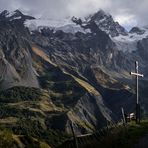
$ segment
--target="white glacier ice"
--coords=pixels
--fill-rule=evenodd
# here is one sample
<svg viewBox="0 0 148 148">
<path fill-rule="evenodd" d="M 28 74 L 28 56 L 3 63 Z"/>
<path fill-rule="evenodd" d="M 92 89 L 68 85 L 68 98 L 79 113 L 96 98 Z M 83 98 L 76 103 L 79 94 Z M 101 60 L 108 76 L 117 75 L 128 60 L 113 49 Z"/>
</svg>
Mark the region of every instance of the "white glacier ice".
<svg viewBox="0 0 148 148">
<path fill-rule="evenodd" d="M 28 20 L 25 22 L 25 26 L 29 28 L 31 30 L 29 31 L 38 30 L 40 28 L 46 27 L 54 29 L 55 31 L 60 30 L 61 30 L 67 33 L 73 33 L 80 32 L 87 33 L 91 31 L 89 29 L 85 30 L 78 25 L 77 25 L 69 19 L 56 20 L 52 19 L 35 19 L 33 20 Z"/>
<path fill-rule="evenodd" d="M 119 51 L 120 50 L 124 52 L 131 52 L 137 50 L 137 42 L 143 39 L 143 38 L 147 38 L 148 36 L 148 29 L 144 28 L 142 28 L 145 32 L 142 34 L 132 33 L 128 33 L 128 35 L 126 36 L 120 35 L 115 37 L 111 37 L 112 39 L 115 43 Z"/>
</svg>

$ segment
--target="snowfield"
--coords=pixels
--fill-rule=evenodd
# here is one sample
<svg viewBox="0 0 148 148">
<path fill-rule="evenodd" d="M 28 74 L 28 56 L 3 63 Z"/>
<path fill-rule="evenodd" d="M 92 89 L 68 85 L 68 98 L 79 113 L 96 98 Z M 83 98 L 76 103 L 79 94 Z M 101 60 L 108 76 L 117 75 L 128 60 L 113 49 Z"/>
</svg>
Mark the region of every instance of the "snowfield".
<svg viewBox="0 0 148 148">
<path fill-rule="evenodd" d="M 28 20 L 25 22 L 25 26 L 29 28 L 31 32 L 32 31 L 35 30 L 39 30 L 39 28 L 47 27 L 56 30 L 54 31 L 61 30 L 67 33 L 73 33 L 73 34 L 77 32 L 87 33 L 92 32 L 89 29 L 85 30 L 78 25 L 77 25 L 69 19 L 58 20 L 48 19 L 36 19 L 32 20 Z"/>
<path fill-rule="evenodd" d="M 127 36 L 121 35 L 115 37 L 111 37 L 112 39 L 115 43 L 119 51 L 120 50 L 124 52 L 131 52 L 137 50 L 137 42 L 143 39 L 143 38 L 147 38 L 148 36 L 148 29 L 144 28 L 142 28 L 145 32 L 142 34 L 141 35 L 136 33 L 128 33 L 128 34 Z"/>
</svg>

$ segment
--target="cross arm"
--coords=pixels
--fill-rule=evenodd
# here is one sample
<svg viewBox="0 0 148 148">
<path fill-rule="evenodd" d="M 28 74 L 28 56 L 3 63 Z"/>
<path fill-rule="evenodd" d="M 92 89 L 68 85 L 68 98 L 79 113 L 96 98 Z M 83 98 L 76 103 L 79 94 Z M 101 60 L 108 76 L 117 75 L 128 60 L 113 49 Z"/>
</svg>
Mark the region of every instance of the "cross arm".
<svg viewBox="0 0 148 148">
<path fill-rule="evenodd" d="M 140 76 L 140 77 L 144 77 L 144 75 L 142 74 L 131 72 L 130 73 L 131 75 Z"/>
</svg>

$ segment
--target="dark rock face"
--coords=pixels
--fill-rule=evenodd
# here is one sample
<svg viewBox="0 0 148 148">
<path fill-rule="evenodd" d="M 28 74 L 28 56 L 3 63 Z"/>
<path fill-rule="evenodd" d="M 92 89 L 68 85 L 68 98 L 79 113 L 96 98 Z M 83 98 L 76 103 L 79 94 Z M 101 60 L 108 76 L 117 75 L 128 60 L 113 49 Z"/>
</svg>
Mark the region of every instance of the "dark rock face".
<svg viewBox="0 0 148 148">
<path fill-rule="evenodd" d="M 143 59 L 147 61 L 148 60 L 147 56 L 148 58 L 148 52 L 147 48 L 148 44 L 148 38 L 146 38 L 142 39 L 142 40 L 138 42 L 138 48 L 139 50 L 138 51 L 140 55 Z"/>
<path fill-rule="evenodd" d="M 135 33 L 140 34 L 138 35 L 144 34 L 145 31 L 137 27 L 133 27 L 130 31 L 130 33 Z"/>
<path fill-rule="evenodd" d="M 1 89 L 3 89 L 18 85 L 21 85 L 34 87 L 38 87 L 38 82 L 34 72 L 34 70 L 32 66 L 32 61 L 31 56 L 29 51 L 30 49 L 30 45 L 28 41 L 29 39 L 29 33 L 27 29 L 25 28 L 24 27 L 23 22 L 19 20 L 15 20 L 11 22 L 8 20 L 0 21 L 0 22 L 0 29 L 1 27 L 0 36 L 0 45 L 1 63 L 0 61 L 1 69 L 1 75 L 0 73 L 1 79 Z M 3 16 L 6 12 L 2 12 L 1 16 Z"/>
</svg>

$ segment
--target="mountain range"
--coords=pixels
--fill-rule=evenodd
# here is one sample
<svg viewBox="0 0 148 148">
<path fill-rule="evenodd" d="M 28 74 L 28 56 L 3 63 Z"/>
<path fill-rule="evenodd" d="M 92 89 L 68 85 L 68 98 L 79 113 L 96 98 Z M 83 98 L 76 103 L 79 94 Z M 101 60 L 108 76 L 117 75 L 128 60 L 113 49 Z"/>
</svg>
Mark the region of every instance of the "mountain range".
<svg viewBox="0 0 148 148">
<path fill-rule="evenodd" d="M 0 13 L 0 103 L 0 119 L 0 126 L 12 130 L 14 135 L 19 139 L 20 145 L 25 145 L 25 142 L 19 137 L 26 135 L 45 142 L 51 146 L 56 146 L 66 137 L 65 134 L 71 134 L 70 123 L 73 122 L 75 132 L 78 134 L 90 133 L 105 126 L 109 122 L 117 122 L 122 118 L 121 113 L 121 107 L 124 107 L 126 113 L 134 112 L 136 100 L 135 93 L 135 84 L 134 77 L 130 76 L 130 72 L 135 70 L 135 61 L 139 61 L 139 71 L 144 74 L 144 78 L 140 78 L 139 84 L 140 92 L 140 98 L 143 116 L 147 114 L 148 110 L 147 92 L 148 70 L 147 61 L 148 63 L 148 52 L 147 48 L 148 42 L 148 28 L 144 27 L 133 27 L 129 32 L 117 22 L 116 23 L 111 15 L 101 10 L 83 19 L 74 17 L 70 19 L 59 21 L 38 19 L 27 15 L 18 10 L 10 13 L 6 10 Z"/>
</svg>

